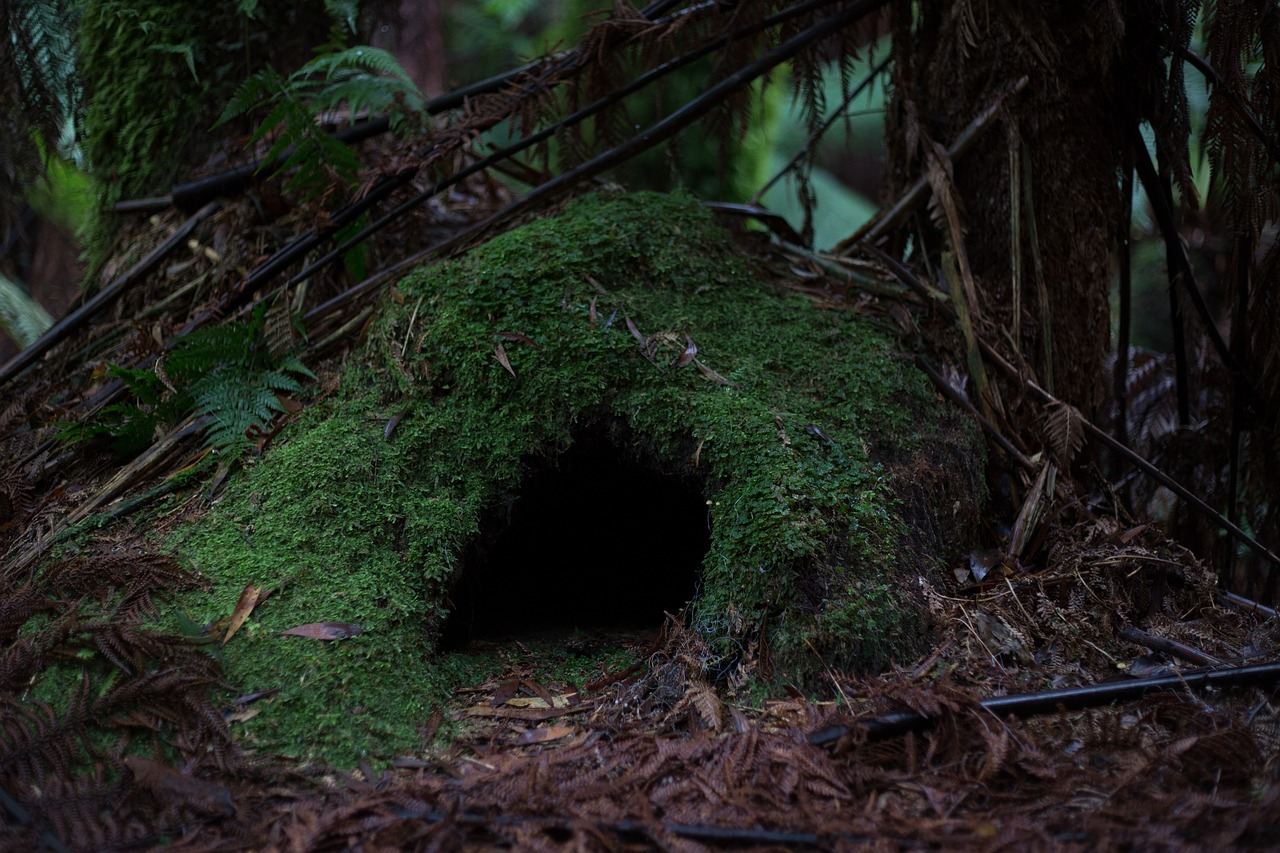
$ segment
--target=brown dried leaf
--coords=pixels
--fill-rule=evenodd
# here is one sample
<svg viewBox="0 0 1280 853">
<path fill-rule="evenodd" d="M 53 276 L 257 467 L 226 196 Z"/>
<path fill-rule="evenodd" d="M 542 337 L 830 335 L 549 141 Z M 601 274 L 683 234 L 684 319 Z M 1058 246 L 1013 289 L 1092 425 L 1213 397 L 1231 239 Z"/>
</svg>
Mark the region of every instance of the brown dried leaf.
<svg viewBox="0 0 1280 853">
<path fill-rule="evenodd" d="M 311 639 L 324 640 L 342 640 L 363 633 L 363 628 L 357 624 L 338 622 L 317 622 L 297 626 L 280 632 L 280 636 L 298 636 Z"/>
<path fill-rule="evenodd" d="M 498 344 L 495 348 L 495 357 L 500 364 L 514 377 L 516 376 L 515 372 L 512 367 L 505 352 L 505 350 L 502 344 Z"/>
<path fill-rule="evenodd" d="M 713 689 L 703 684 L 692 686 L 690 693 L 692 703 L 703 725 L 715 731 L 719 731 L 723 725 L 723 705 Z"/>
<path fill-rule="evenodd" d="M 703 377 L 714 384 L 726 386 L 730 384 L 728 380 L 716 371 L 708 367 L 700 361 L 695 358 L 693 362 L 695 366 Z"/>
<path fill-rule="evenodd" d="M 628 329 L 634 338 L 643 345 L 646 341 L 644 335 L 640 332 L 635 324 L 628 315 L 624 319 Z"/>
<path fill-rule="evenodd" d="M 225 714 L 224 717 L 227 723 L 242 723 L 252 719 L 260 713 L 261 709 L 257 708 L 240 708 L 232 712 Z"/>
<path fill-rule="evenodd" d="M 498 332 L 499 336 L 509 341 L 527 344 L 532 346 L 536 349 L 541 349 L 540 345 L 531 338 L 523 334 L 514 332 Z"/>
<path fill-rule="evenodd" d="M 147 790 L 158 800 L 169 805 L 189 807 L 206 814 L 230 817 L 235 814 L 236 809 L 229 789 L 221 785 L 185 775 L 161 763 L 137 756 L 124 757 L 123 763 L 131 772 L 137 785 Z"/>
<path fill-rule="evenodd" d="M 686 347 L 677 359 L 674 365 L 677 369 L 687 365 L 694 359 L 698 351 L 696 345 L 687 333 L 685 336 L 686 343 Z"/>
<path fill-rule="evenodd" d="M 574 733 L 575 729 L 570 726 L 551 726 L 549 727 L 533 729 L 522 734 L 514 741 L 518 745 L 529 745 L 549 742 L 563 738 Z"/>
<path fill-rule="evenodd" d="M 488 717 L 540 721 L 573 714 L 581 713 L 594 709 L 594 704 L 585 703 L 577 706 L 561 708 L 532 708 L 502 707 L 498 708 L 481 705 L 468 708 L 465 712 L 467 716 L 476 717 Z"/>
<path fill-rule="evenodd" d="M 391 417 L 388 421 L 384 429 L 384 441 L 390 441 L 391 437 L 398 425 L 408 412 L 410 408 L 406 407 Z"/>
<path fill-rule="evenodd" d="M 1046 410 L 1044 418 L 1044 428 L 1051 452 L 1061 467 L 1065 469 L 1069 466 L 1084 443 L 1084 418 L 1074 406 L 1061 401 L 1054 401 Z"/>
<path fill-rule="evenodd" d="M 222 640 L 224 646 L 240 629 L 259 601 L 264 587 L 250 583 L 245 586 L 231 617 L 227 630 Z"/>
</svg>

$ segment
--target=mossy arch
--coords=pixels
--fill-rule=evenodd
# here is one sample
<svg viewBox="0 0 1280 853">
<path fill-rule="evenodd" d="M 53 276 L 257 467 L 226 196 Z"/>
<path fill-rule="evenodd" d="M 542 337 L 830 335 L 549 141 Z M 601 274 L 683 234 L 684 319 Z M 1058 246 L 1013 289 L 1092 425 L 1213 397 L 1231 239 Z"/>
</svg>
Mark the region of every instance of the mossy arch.
<svg viewBox="0 0 1280 853">
<path fill-rule="evenodd" d="M 830 669 L 871 669 L 916 657 L 928 636 L 917 582 L 964 542 L 980 501 L 980 450 L 974 434 L 939 406 L 924 380 L 896 354 L 890 334 L 850 312 L 824 311 L 785 288 L 765 283 L 704 207 L 682 196 L 597 194 L 492 240 L 461 258 L 420 268 L 394 287 L 371 330 L 362 356 L 349 360 L 339 393 L 288 428 L 266 458 L 231 484 L 215 511 L 177 534 L 173 545 L 213 583 L 213 592 L 181 602 L 197 620 L 228 614 L 248 582 L 278 590 L 225 651 L 229 676 L 243 690 L 285 685 L 277 705 L 247 726 L 257 741 L 283 751 L 346 750 L 406 743 L 453 677 L 438 645 L 468 549 L 485 536 L 486 518 L 519 493 L 531 470 L 554 463 L 599 424 L 612 424 L 617 453 L 698 483 L 711 533 L 687 620 L 709 642 L 717 672 L 753 658 L 762 677 L 820 689 Z M 365 632 L 340 644 L 298 642 L 277 632 L 293 625 L 324 620 L 358 623 Z"/>
</svg>

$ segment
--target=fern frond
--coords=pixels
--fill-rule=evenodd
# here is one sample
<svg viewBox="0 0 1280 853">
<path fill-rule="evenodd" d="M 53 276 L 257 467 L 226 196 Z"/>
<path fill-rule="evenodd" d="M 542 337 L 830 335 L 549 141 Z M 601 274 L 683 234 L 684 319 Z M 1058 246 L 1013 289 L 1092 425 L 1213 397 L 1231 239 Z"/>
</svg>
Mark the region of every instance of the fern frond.
<svg viewBox="0 0 1280 853">
<path fill-rule="evenodd" d="M 291 80 L 306 78 L 319 74 L 327 81 L 350 69 L 363 69 L 381 76 L 393 78 L 407 88 L 416 89 L 415 84 L 392 54 L 384 50 L 366 45 L 357 45 L 338 52 L 322 54 L 305 64 L 290 76 Z"/>
<path fill-rule="evenodd" d="M 216 128 L 238 117 L 249 113 L 279 93 L 284 86 L 284 78 L 273 69 L 268 68 L 251 76 L 242 82 L 224 108 L 214 126 Z"/>
<path fill-rule="evenodd" d="M 52 319 L 44 309 L 15 284 L 0 273 L 0 331 L 8 335 L 23 348 L 30 346 L 52 325 Z"/>
<path fill-rule="evenodd" d="M 1058 402 L 1046 409 L 1044 426 L 1051 452 L 1060 465 L 1064 467 L 1069 466 L 1084 443 L 1084 420 L 1078 409 L 1066 403 Z"/>
</svg>

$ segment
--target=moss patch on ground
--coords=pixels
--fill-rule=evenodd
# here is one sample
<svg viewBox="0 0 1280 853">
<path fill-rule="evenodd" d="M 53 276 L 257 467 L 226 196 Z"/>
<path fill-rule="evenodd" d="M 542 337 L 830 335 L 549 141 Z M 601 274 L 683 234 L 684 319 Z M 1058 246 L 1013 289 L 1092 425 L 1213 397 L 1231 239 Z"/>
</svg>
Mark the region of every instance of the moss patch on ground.
<svg viewBox="0 0 1280 853">
<path fill-rule="evenodd" d="M 246 740 L 263 748 L 347 764 L 363 753 L 388 755 L 414 748 L 415 733 L 443 694 L 483 663 L 438 653 L 437 642 L 468 547 L 484 536 L 497 508 L 516 495 L 531 461 L 558 457 L 584 429 L 612 435 L 618 453 L 673 476 L 697 479 L 709 504 L 710 544 L 689 619 L 719 658 L 708 665 L 725 673 L 745 656 L 766 660 L 768 677 L 814 687 L 827 669 L 871 669 L 918 654 L 926 631 L 911 581 L 928 566 L 929 550 L 962 530 L 979 494 L 944 494 L 943 518 L 930 520 L 928 542 L 913 541 L 898 511 L 902 461 L 930 457 L 974 483 L 980 454 L 970 432 L 956 428 L 917 373 L 895 356 L 888 335 L 849 313 L 817 310 L 804 298 L 762 283 L 706 210 L 688 198 L 639 194 L 585 196 L 553 216 L 501 235 L 462 258 L 420 268 L 398 284 L 376 322 L 362 357 L 350 360 L 340 392 L 290 426 L 267 456 L 229 485 L 218 507 L 174 536 L 173 545 L 214 586 L 211 593 L 186 596 L 179 604 L 199 623 L 227 616 L 248 582 L 278 589 L 223 651 L 229 680 L 241 689 L 282 688 L 243 729 Z M 327 620 L 360 624 L 364 633 L 338 643 L 278 635 L 286 627 Z M 696 361 L 677 366 L 690 341 L 697 343 Z"/>
</svg>

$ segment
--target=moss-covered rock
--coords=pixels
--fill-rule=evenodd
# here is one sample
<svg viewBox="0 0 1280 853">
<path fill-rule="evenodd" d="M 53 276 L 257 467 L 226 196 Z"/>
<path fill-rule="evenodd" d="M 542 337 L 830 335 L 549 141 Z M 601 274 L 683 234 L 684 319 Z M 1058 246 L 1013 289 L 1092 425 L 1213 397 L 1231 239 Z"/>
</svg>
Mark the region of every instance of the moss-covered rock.
<svg viewBox="0 0 1280 853">
<path fill-rule="evenodd" d="M 885 332 L 849 313 L 817 310 L 806 299 L 762 283 L 703 208 L 687 199 L 643 194 L 579 198 L 562 213 L 497 237 L 463 258 L 421 268 L 398 284 L 373 327 L 364 355 L 350 363 L 340 392 L 288 428 L 265 458 L 232 485 L 212 513 L 179 533 L 173 544 L 215 587 L 181 603 L 198 622 L 228 615 L 246 583 L 281 587 L 223 652 L 231 681 L 245 690 L 281 686 L 279 698 L 248 724 L 249 735 L 273 750 L 334 756 L 403 750 L 453 676 L 436 646 L 469 546 L 488 535 L 497 507 L 517 495 L 529 466 L 559 456 L 587 431 L 611 441 L 618 454 L 701 487 L 709 513 L 710 541 L 689 619 L 720 658 L 708 664 L 724 672 L 747 651 L 765 664 L 764 677 L 814 687 L 827 669 L 870 669 L 917 656 L 926 634 L 914 578 L 930 569 L 936 549 L 964 534 L 977 506 L 980 454 L 975 438 L 942 409 L 916 372 L 896 357 Z M 278 635 L 283 628 L 323 620 L 359 623 L 365 632 L 338 644 Z"/>
</svg>

